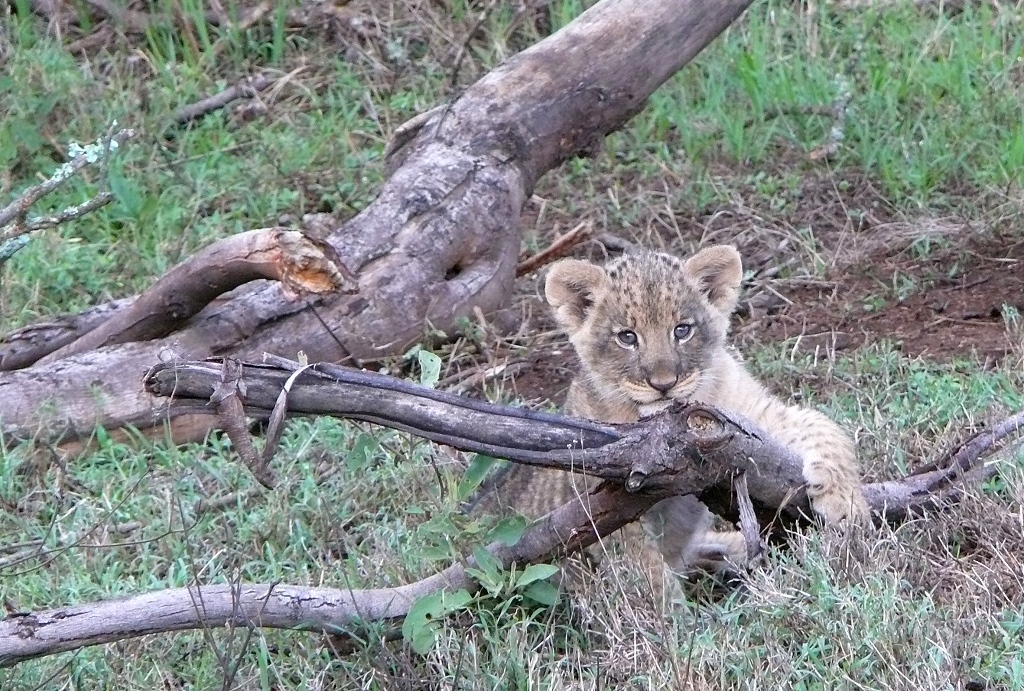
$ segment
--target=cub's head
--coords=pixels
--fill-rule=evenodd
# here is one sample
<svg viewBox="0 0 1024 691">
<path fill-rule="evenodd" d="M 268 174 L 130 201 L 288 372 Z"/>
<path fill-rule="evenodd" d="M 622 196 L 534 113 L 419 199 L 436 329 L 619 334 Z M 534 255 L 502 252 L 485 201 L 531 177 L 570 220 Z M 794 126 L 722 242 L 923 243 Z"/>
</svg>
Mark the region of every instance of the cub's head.
<svg viewBox="0 0 1024 691">
<path fill-rule="evenodd" d="M 731 313 L 736 306 L 742 275 L 741 259 L 735 248 L 721 245 L 706 248 L 685 261 L 667 254 L 648 252 L 623 256 L 602 267 L 581 260 L 563 260 L 553 265 L 546 278 L 545 293 L 559 323 L 567 332 L 582 364 L 582 374 L 598 395 L 610 403 L 633 403 L 643 412 L 655 411 L 673 400 L 688 399 L 704 381 L 713 355 L 724 346 Z"/>
</svg>

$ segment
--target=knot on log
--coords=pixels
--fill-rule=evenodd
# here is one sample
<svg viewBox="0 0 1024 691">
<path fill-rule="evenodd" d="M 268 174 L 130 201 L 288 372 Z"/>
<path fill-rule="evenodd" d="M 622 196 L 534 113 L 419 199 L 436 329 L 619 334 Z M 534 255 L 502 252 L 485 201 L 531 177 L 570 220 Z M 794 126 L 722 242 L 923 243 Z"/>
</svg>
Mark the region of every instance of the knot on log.
<svg viewBox="0 0 1024 691">
<path fill-rule="evenodd" d="M 625 484 L 627 490 L 631 492 L 635 492 L 642 489 L 647 478 L 647 473 L 640 469 L 634 468 L 630 473 Z"/>
</svg>

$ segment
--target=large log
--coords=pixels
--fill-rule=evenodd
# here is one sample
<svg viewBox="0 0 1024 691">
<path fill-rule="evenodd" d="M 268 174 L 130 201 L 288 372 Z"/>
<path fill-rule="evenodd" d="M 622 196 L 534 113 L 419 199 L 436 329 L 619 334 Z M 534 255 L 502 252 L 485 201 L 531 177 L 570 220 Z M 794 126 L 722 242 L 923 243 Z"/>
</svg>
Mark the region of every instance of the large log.
<svg viewBox="0 0 1024 691">
<path fill-rule="evenodd" d="M 30 367 L 24 348 L 11 360 L 0 347 L 0 363 L 13 362 L 21 369 L 0 373 L 0 430 L 8 439 L 40 435 L 76 438 L 89 435 L 96 425 L 148 427 L 168 419 L 166 402 L 154 398 L 140 385 L 144 371 L 171 354 L 192 360 L 225 353 L 252 360 L 266 351 L 292 357 L 301 349 L 314 361 L 357 362 L 400 351 L 421 336 L 425 322 L 446 330 L 477 307 L 486 312 L 501 306 L 509 297 L 520 243 L 519 216 L 539 177 L 568 158 L 593 153 L 604 138 L 642 109 L 649 94 L 720 34 L 748 5 L 750 0 L 603 0 L 560 31 L 514 57 L 477 82 L 452 103 L 421 115 L 399 130 L 387 153 L 391 174 L 375 201 L 353 219 L 329 233 L 327 240 L 342 263 L 356 276 L 357 293 L 289 299 L 278 282 L 249 283 L 213 301 L 174 333 L 154 340 L 108 345 L 83 352 L 63 339 L 68 357 Z M 203 431 L 202 425 L 172 427 L 181 439 Z"/>
</svg>

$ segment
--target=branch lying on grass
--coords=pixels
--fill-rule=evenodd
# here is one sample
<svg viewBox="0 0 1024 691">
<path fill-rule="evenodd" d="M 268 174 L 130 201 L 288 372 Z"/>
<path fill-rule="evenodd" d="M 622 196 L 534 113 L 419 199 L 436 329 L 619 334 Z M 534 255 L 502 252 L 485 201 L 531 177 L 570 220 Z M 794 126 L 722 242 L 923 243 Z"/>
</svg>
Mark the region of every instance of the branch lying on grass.
<svg viewBox="0 0 1024 691">
<path fill-rule="evenodd" d="M 656 417 L 633 425 L 613 426 L 465 398 L 378 374 L 320 363 L 298 374 L 286 402 L 290 414 L 329 415 L 372 422 L 401 430 L 465 451 L 481 453 L 532 465 L 565 470 L 574 469 L 596 477 L 627 483 L 632 491 L 674 489 L 681 454 L 703 480 L 696 483 L 706 487 L 714 483 L 703 464 L 709 454 L 721 453 L 719 447 L 727 444 L 737 460 L 727 467 L 749 469 L 755 495 L 777 506 L 802 483 L 798 463 L 789 452 L 743 421 L 735 420 L 707 406 L 691 404 L 678 408 L 676 414 Z M 212 411 L 209 400 L 220 385 L 222 368 L 220 362 L 160 363 L 146 376 L 145 385 L 154 395 L 173 397 L 170 413 Z M 280 367 L 245 364 L 239 382 L 245 393 L 246 411 L 256 418 L 267 418 L 291 372 Z M 757 468 L 747 461 L 757 457 Z M 782 480 L 766 478 L 767 472 Z"/>
<path fill-rule="evenodd" d="M 172 24 L 183 30 L 190 31 L 197 17 L 209 25 L 243 31 L 265 20 L 276 18 L 275 4 L 266 0 L 251 8 L 238 8 L 239 12 L 236 21 L 225 12 L 211 9 L 197 15 L 184 11 L 179 4 L 170 14 L 163 12 L 147 12 L 123 8 L 110 0 L 85 0 L 100 20 L 109 19 L 127 33 L 142 34 L 155 28 Z M 361 26 L 366 21 L 358 13 L 344 6 L 348 0 L 336 0 L 325 2 L 318 0 L 308 0 L 297 7 L 288 8 L 284 15 L 285 25 L 291 28 L 319 27 L 332 20 L 339 21 L 362 34 L 368 31 Z M 36 13 L 51 17 L 59 15 L 52 8 L 62 3 L 41 1 L 32 2 L 32 8 Z M 71 11 L 67 17 L 69 21 L 80 24 L 83 17 Z"/>
<path fill-rule="evenodd" d="M 244 98 L 251 98 L 273 85 L 276 80 L 271 76 L 264 74 L 260 74 L 243 79 L 222 91 L 179 109 L 173 114 L 173 121 L 179 125 L 183 125 L 195 120 L 223 107 L 236 100 Z"/>
<path fill-rule="evenodd" d="M 217 297 L 241 285 L 260 278 L 278 280 L 286 292 L 293 295 L 327 293 L 338 289 L 349 290 L 354 286 L 351 275 L 327 244 L 310 239 L 300 232 L 281 228 L 267 228 L 237 234 L 215 242 L 168 271 L 148 290 L 101 325 L 41 359 L 40 365 L 106 345 L 155 339 L 172 332 Z"/>
<path fill-rule="evenodd" d="M 79 313 L 55 318 L 51 321 L 32 324 L 4 335 L 0 336 L 0 371 L 16 370 L 30 365 L 50 353 L 72 342 L 109 320 L 112 316 L 130 305 L 137 298 L 129 297 L 101 304 Z"/>
<path fill-rule="evenodd" d="M 23 661 L 84 647 L 155 633 L 221 626 L 228 624 L 327 632 L 342 635 L 364 635 L 368 624 L 398 620 L 406 615 L 417 598 L 444 590 L 476 590 L 478 586 L 465 572 L 468 565 L 456 564 L 433 576 L 400 587 L 368 590 L 313 588 L 281 584 L 217 585 L 165 590 L 112 601 L 86 604 L 34 613 L 17 613 L 0 621 L 0 667 L 8 667 Z M 512 548 L 498 541 L 487 548 L 504 566 L 545 561 L 562 552 L 583 548 L 640 516 L 657 501 L 658 495 L 635 494 L 605 483 L 588 496 L 589 513 L 580 502 L 569 503 L 529 528 Z"/>
<path fill-rule="evenodd" d="M 683 448 L 666 436 L 667 449 L 647 449 L 627 467 L 606 460 L 609 449 L 621 444 L 640 444 L 648 436 L 667 433 L 656 426 L 665 417 L 693 426 L 705 425 L 721 436 L 743 440 L 743 462 L 732 466 L 733 470 L 747 470 L 746 480 L 752 497 L 763 505 L 795 514 L 809 512 L 799 459 L 747 420 L 702 405 L 688 404 L 670 414 L 631 425 L 611 426 L 562 416 L 487 403 L 429 389 L 382 375 L 321 363 L 305 370 L 294 381 L 288 399 L 288 410 L 295 414 L 336 416 L 372 422 L 408 432 L 465 451 L 482 453 L 536 466 L 573 470 L 604 479 L 631 482 L 632 489 L 662 489 L 671 484 L 665 476 L 679 471 L 673 465 L 681 452 L 698 466 L 705 457 L 710 437 L 705 436 L 701 446 Z M 917 509 L 932 506 L 944 497 L 954 480 L 972 472 L 997 442 L 1024 428 L 1023 412 L 967 441 L 942 464 L 899 480 L 864 485 L 865 496 L 874 513 L 894 521 Z M 213 412 L 208 401 L 221 380 L 221 366 L 211 361 L 158 365 L 146 378 L 146 388 L 155 395 L 175 397 L 168 414 Z M 242 375 L 247 413 L 266 419 L 286 381 L 297 364 L 284 367 L 245 364 Z M 720 489 L 730 489 L 726 475 L 717 481 Z"/>
<path fill-rule="evenodd" d="M 865 498 L 875 511 L 881 513 L 889 520 L 900 520 L 914 509 L 932 507 L 941 499 L 949 500 L 956 497 L 960 490 L 956 485 L 966 480 L 981 480 L 991 474 L 994 468 L 979 463 L 1003 441 L 1024 431 L 1024 410 L 974 435 L 932 463 L 899 480 L 865 485 Z"/>
</svg>

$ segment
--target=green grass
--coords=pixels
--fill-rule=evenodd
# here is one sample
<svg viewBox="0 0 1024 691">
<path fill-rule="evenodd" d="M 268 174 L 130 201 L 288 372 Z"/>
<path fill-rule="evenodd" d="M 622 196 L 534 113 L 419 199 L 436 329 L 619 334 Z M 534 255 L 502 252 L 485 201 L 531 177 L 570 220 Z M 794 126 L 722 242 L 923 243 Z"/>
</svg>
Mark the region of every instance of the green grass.
<svg viewBox="0 0 1024 691">
<path fill-rule="evenodd" d="M 445 87 L 453 57 L 481 16 L 479 3 L 454 0 L 426 15 L 411 4 L 351 2 L 351 10 L 376 15 L 378 36 L 332 43 L 322 34 L 288 29 L 281 13 L 245 31 L 206 26 L 201 2 L 157 0 L 153 12 L 191 16 L 188 31 L 166 22 L 83 61 L 67 53 L 38 18 L 18 16 L 2 28 L 11 46 L 0 79 L 0 204 L 59 166 L 70 141 L 94 141 L 114 120 L 143 134 L 118 154 L 107 175 L 77 179 L 33 210 L 40 214 L 79 202 L 109 183 L 117 203 L 80 221 L 41 234 L 1 270 L 0 319 L 3 330 L 141 290 L 168 267 L 220 236 L 322 211 L 346 218 L 367 205 L 382 179 L 382 148 L 398 124 L 441 102 L 503 59 L 572 19 L 587 3 L 558 0 L 524 20 L 511 2 L 497 5 L 468 46 L 455 89 Z M 237 661 L 236 688 L 568 688 L 962 688 L 967 681 L 987 681 L 992 689 L 1024 687 L 1019 550 L 1024 456 L 1004 457 L 997 477 L 955 509 L 861 539 L 808 530 L 774 550 L 743 587 L 724 595 L 702 582 L 688 586 L 668 616 L 655 606 L 625 559 L 601 566 L 600 580 L 552 608 L 528 607 L 523 600 L 475 602 L 446 627 L 429 656 L 372 639 L 337 657 L 322 636 L 303 633 L 227 630 L 154 636 L 33 661 L 0 672 L 0 688 L 221 688 Z M 797 3 L 760 2 L 691 65 L 662 88 L 627 129 L 608 138 L 602 157 L 568 162 L 538 186 L 546 214 L 536 233 L 566 230 L 582 218 L 635 240 L 684 248 L 703 239 L 701 219 L 721 208 L 760 214 L 756 229 L 778 247 L 775 230 L 802 249 L 796 273 L 821 274 L 822 230 L 806 219 L 810 181 L 825 180 L 845 195 L 866 179 L 886 207 L 907 215 L 1001 216 L 1005 233 L 1020 236 L 1021 224 L 1000 206 L 1020 193 L 1024 176 L 1020 8 L 973 6 L 954 16 L 909 6 L 801 12 Z M 21 612 L 188 584 L 264 581 L 363 587 L 403 583 L 430 574 L 479 541 L 486 527 L 457 513 L 462 464 L 401 434 L 323 420 L 293 422 L 274 464 L 285 486 L 202 514 L 199 499 L 252 490 L 256 484 L 222 439 L 177 449 L 141 441 L 126 445 L 98 432 L 96 451 L 61 463 L 25 446 L 0 450 L 0 560 L 13 553 L 3 546 L 40 540 L 47 554 L 0 567 L 0 600 Z M 871 478 L 890 478 L 927 461 L 985 421 L 1024 407 L 1024 373 L 1011 359 L 990 371 L 969 359 L 946 364 L 909 359 L 882 343 L 833 360 L 806 358 L 769 344 L 749 353 L 751 366 L 780 394 L 798 394 L 854 429 Z M 293 74 L 268 100 L 269 114 L 247 122 L 219 112 L 166 136 L 175 110 L 264 67 Z M 844 83 L 850 94 L 842 147 L 828 163 L 810 160 L 834 123 L 816 112 L 831 107 Z M 956 238 L 922 236 L 910 250 L 921 257 Z M 886 295 L 915 289 L 897 276 Z"/>
</svg>

